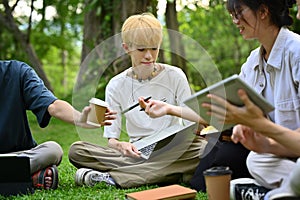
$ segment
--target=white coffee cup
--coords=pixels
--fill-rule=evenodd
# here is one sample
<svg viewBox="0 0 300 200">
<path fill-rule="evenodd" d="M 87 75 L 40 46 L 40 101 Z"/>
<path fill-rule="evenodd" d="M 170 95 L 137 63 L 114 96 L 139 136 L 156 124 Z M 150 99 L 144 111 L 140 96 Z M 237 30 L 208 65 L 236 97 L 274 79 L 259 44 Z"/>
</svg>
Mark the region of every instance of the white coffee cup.
<svg viewBox="0 0 300 200">
<path fill-rule="evenodd" d="M 107 102 L 101 100 L 96 98 L 91 98 L 89 102 L 90 104 L 91 110 L 88 115 L 87 119 L 87 123 L 91 125 L 100 127 L 101 121 L 102 123 L 105 119 L 105 113 L 108 107 L 108 106 Z"/>
</svg>

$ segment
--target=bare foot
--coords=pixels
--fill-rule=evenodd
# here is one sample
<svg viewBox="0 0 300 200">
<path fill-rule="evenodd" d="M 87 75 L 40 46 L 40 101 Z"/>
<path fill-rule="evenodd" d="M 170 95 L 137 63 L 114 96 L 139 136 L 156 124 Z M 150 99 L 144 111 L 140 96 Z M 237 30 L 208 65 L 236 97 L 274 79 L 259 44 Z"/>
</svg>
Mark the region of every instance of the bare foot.
<svg viewBox="0 0 300 200">
<path fill-rule="evenodd" d="M 53 171 L 53 167 L 49 167 L 35 173 L 32 177 L 34 187 L 40 189 L 44 189 L 48 190 L 52 188 L 52 189 L 56 189 L 57 188 L 57 184 L 55 185 L 53 185 L 53 182 L 59 177 L 54 177 L 54 175 L 56 176 Z M 44 178 L 43 179 L 43 180 L 40 179 Z M 38 182 L 41 181 L 43 182 Z"/>
<path fill-rule="evenodd" d="M 52 171 L 53 170 L 49 169 L 47 170 L 46 171 L 46 172 L 44 180 L 45 182 L 44 189 L 48 190 L 48 188 L 49 190 L 52 184 Z"/>
</svg>

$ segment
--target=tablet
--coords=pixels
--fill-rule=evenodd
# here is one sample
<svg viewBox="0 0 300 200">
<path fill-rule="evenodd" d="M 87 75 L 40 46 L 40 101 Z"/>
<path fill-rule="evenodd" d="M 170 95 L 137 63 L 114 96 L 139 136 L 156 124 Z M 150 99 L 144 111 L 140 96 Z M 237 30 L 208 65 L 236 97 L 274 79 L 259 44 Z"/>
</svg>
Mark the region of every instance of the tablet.
<svg viewBox="0 0 300 200">
<path fill-rule="evenodd" d="M 275 109 L 263 96 L 259 94 L 253 89 L 236 74 L 227 78 L 204 89 L 197 92 L 183 102 L 185 104 L 201 116 L 205 120 L 211 125 L 215 127 L 217 130 L 222 131 L 231 128 L 236 124 L 225 124 L 221 122 L 217 119 L 213 117 L 206 114 L 207 110 L 200 105 L 203 103 L 212 101 L 206 97 L 209 93 L 217 95 L 224 98 L 231 103 L 237 106 L 243 106 L 244 104 L 240 99 L 237 93 L 239 89 L 244 89 L 251 100 L 254 103 L 266 114 Z"/>
</svg>

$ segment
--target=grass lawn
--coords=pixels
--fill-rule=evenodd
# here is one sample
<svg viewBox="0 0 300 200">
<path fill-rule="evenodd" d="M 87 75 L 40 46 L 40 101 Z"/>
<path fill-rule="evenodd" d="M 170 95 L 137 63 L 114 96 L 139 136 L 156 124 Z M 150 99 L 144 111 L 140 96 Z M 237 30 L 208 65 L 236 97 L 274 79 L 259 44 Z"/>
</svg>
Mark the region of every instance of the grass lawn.
<svg viewBox="0 0 300 200">
<path fill-rule="evenodd" d="M 73 126 L 52 118 L 52 119 L 48 127 L 43 129 L 39 128 L 34 116 L 30 113 L 28 113 L 32 131 L 35 139 L 39 143 L 50 140 L 58 142 L 62 147 L 64 151 L 64 156 L 62 162 L 58 167 L 59 171 L 59 185 L 57 190 L 48 191 L 42 190 L 36 190 L 34 194 L 30 195 L 11 197 L 5 199 L 35 199 L 39 200 L 43 199 L 47 200 L 52 199 L 58 200 L 59 199 L 76 199 L 80 200 L 84 199 L 86 200 L 90 199 L 113 200 L 124 200 L 126 193 L 138 191 L 158 187 L 154 185 L 128 189 L 117 189 L 114 187 L 110 187 L 103 184 L 98 184 L 93 187 L 86 187 L 88 186 L 80 187 L 76 186 L 74 182 L 74 175 L 77 169 L 71 165 L 67 157 L 69 147 L 74 141 L 85 140 L 100 144 L 106 144 L 106 139 L 102 138 L 102 132 L 98 130 L 88 130 L 78 129 Z M 207 198 L 206 194 L 198 192 L 196 200 L 206 200 Z M 3 199 L 0 195 L 0 199 Z"/>
</svg>

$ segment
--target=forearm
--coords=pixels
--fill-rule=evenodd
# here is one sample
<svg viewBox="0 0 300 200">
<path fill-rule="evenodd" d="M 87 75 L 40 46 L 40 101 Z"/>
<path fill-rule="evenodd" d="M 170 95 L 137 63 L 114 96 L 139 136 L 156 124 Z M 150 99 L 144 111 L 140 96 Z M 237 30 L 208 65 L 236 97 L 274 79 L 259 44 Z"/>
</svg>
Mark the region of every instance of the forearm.
<svg viewBox="0 0 300 200">
<path fill-rule="evenodd" d="M 167 114 L 174 116 L 180 117 L 187 120 L 195 122 L 202 124 L 207 125 L 207 124 L 199 115 L 189 108 L 188 107 L 184 107 L 171 105 L 169 103 L 169 108 L 167 110 Z"/>
<path fill-rule="evenodd" d="M 108 141 L 108 147 L 115 149 L 119 151 L 120 150 L 119 146 L 119 142 L 120 143 L 118 139 L 114 138 L 109 138 Z"/>
<path fill-rule="evenodd" d="M 299 157 L 300 155 L 300 132 L 294 131 L 276 124 L 268 120 L 264 120 L 264 122 L 258 123 L 253 127 L 254 130 L 268 137 L 273 139 L 275 142 L 270 144 L 270 146 L 268 149 L 268 153 L 272 153 L 279 156 L 294 157 Z M 263 124 L 263 127 L 262 125 L 258 124 Z"/>
<path fill-rule="evenodd" d="M 263 153 L 270 153 L 276 155 L 280 157 L 299 157 L 300 155 L 299 151 L 296 150 L 299 148 L 290 146 L 286 146 L 282 144 L 281 144 L 275 140 L 268 146 L 268 147 L 266 151 L 262 152 Z"/>
<path fill-rule="evenodd" d="M 68 123 L 75 124 L 75 121 L 80 118 L 80 112 L 74 109 L 68 102 L 60 100 L 57 100 L 50 105 L 49 104 L 48 110 L 49 114 L 54 117 Z"/>
</svg>

